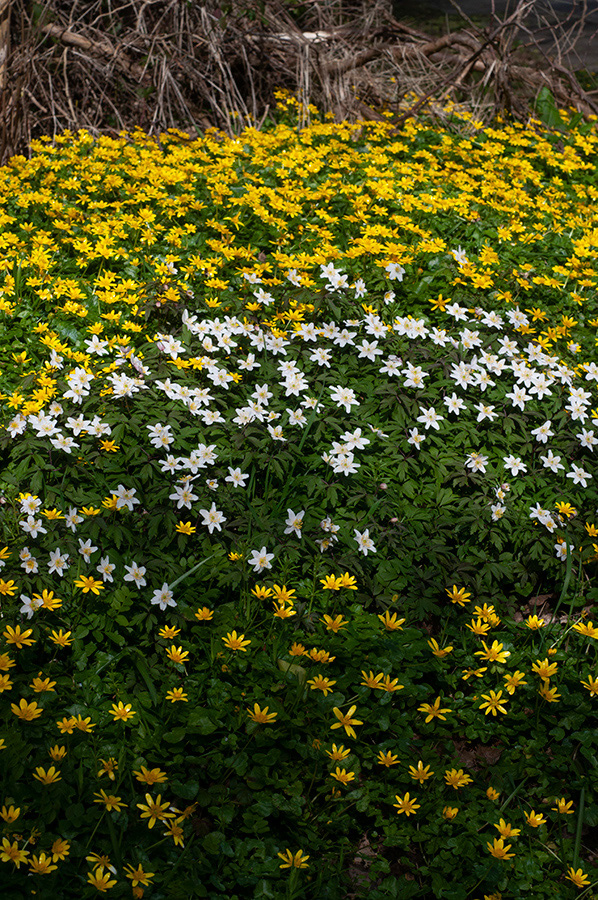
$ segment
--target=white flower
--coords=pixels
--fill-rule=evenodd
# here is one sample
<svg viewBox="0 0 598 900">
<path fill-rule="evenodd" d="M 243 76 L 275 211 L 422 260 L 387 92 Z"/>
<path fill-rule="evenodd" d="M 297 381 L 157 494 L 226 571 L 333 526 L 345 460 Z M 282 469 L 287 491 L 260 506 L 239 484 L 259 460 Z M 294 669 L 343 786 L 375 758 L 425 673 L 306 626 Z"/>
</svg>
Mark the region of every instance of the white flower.
<svg viewBox="0 0 598 900">
<path fill-rule="evenodd" d="M 174 493 L 169 495 L 169 499 L 176 500 L 177 502 L 177 509 L 187 508 L 188 509 L 192 509 L 192 503 L 198 499 L 198 496 L 193 493 L 191 489 L 190 481 L 186 480 L 183 484 L 174 488 Z"/>
<path fill-rule="evenodd" d="M 22 605 L 19 611 L 22 616 L 26 614 L 28 619 L 31 619 L 38 608 L 42 605 L 42 601 L 38 599 L 33 599 L 21 593 L 20 597 Z"/>
<path fill-rule="evenodd" d="M 360 468 L 360 464 L 355 461 L 353 453 L 344 453 L 335 458 L 330 459 L 333 470 L 336 474 L 343 474 L 346 476 L 353 474 Z"/>
<path fill-rule="evenodd" d="M 568 550 L 573 551 L 575 548 L 573 544 L 568 545 L 564 542 L 558 542 L 554 545 L 555 549 L 557 558 L 564 562 L 567 558 Z"/>
<path fill-rule="evenodd" d="M 506 511 L 506 507 L 500 503 L 491 505 L 492 520 L 497 521 L 504 516 L 504 514 Z"/>
<path fill-rule="evenodd" d="M 221 523 L 228 521 L 221 511 L 218 510 L 213 502 L 209 510 L 204 509 L 198 510 L 203 517 L 202 525 L 207 526 L 210 534 L 212 534 L 215 529 L 221 532 Z"/>
<path fill-rule="evenodd" d="M 370 342 L 363 340 L 360 346 L 358 346 L 359 351 L 358 358 L 366 358 L 372 361 L 375 361 L 376 357 L 383 354 L 383 350 L 378 347 L 378 341 L 376 340 Z"/>
<path fill-rule="evenodd" d="M 250 476 L 246 473 L 242 473 L 240 468 L 233 469 L 232 467 L 228 467 L 229 475 L 224 478 L 225 482 L 230 482 L 235 488 L 239 487 L 244 488 L 245 486 L 245 480 Z"/>
<path fill-rule="evenodd" d="M 504 464 L 506 468 L 510 470 L 512 475 L 515 476 L 520 472 L 527 472 L 527 466 L 523 463 L 521 459 L 512 455 L 510 455 L 503 458 Z"/>
<path fill-rule="evenodd" d="M 438 415 L 433 407 L 427 409 L 420 407 L 421 414 L 416 421 L 424 424 L 427 430 L 432 427 L 436 430 L 440 430 L 439 422 L 444 420 L 444 417 Z"/>
<path fill-rule="evenodd" d="M 155 605 L 159 605 L 161 610 L 165 610 L 168 606 L 173 607 L 177 605 L 173 598 L 173 594 L 168 584 L 164 583 L 161 589 L 155 590 L 150 602 Z"/>
<path fill-rule="evenodd" d="M 397 280 L 401 282 L 405 273 L 405 269 L 397 263 L 390 263 L 385 267 L 389 280 Z"/>
<path fill-rule="evenodd" d="M 339 385 L 332 388 L 331 391 L 331 399 L 335 402 L 338 407 L 343 407 L 348 414 L 351 411 L 351 407 L 359 405 L 354 390 Z"/>
<path fill-rule="evenodd" d="M 89 562 L 92 554 L 97 551 L 98 547 L 92 546 L 90 538 L 85 542 L 79 539 L 79 552 L 84 558 L 86 562 Z"/>
<path fill-rule="evenodd" d="M 348 450 L 358 449 L 360 450 L 364 449 L 366 445 L 370 444 L 370 440 L 362 436 L 362 432 L 361 428 L 357 428 L 354 432 L 346 432 L 341 435 L 341 440 L 346 446 Z"/>
<path fill-rule="evenodd" d="M 552 450 L 548 450 L 546 456 L 539 456 L 543 463 L 543 467 L 549 468 L 552 472 L 556 473 L 560 470 L 564 470 L 565 466 L 561 462 L 561 456 L 554 455 Z"/>
<path fill-rule="evenodd" d="M 250 558 L 248 560 L 249 564 L 253 566 L 256 573 L 259 573 L 265 569 L 272 569 L 271 561 L 274 557 L 274 554 L 268 553 L 266 547 L 264 546 L 259 550 L 252 550 Z"/>
<path fill-rule="evenodd" d="M 28 495 L 21 500 L 21 512 L 29 516 L 34 515 L 41 506 L 42 502 L 37 496 Z"/>
<path fill-rule="evenodd" d="M 459 415 L 461 411 L 467 408 L 465 402 L 460 398 L 459 398 L 454 391 L 450 397 L 445 396 L 443 401 L 447 407 L 448 412 L 457 415 Z"/>
<path fill-rule="evenodd" d="M 71 507 L 67 516 L 65 516 L 65 523 L 75 534 L 76 530 L 76 526 L 83 521 L 83 517 L 78 515 L 77 509 L 75 507 Z"/>
<path fill-rule="evenodd" d="M 50 560 L 48 564 L 49 574 L 57 572 L 61 578 L 65 571 L 69 568 L 68 564 L 69 554 L 64 553 L 58 548 L 55 550 L 50 552 Z"/>
<path fill-rule="evenodd" d="M 46 534 L 47 530 L 43 527 L 41 519 L 36 519 L 31 515 L 25 520 L 21 520 L 19 524 L 23 530 L 33 538 L 36 538 L 38 534 Z"/>
<path fill-rule="evenodd" d="M 417 428 L 413 428 L 409 430 L 409 437 L 407 438 L 407 442 L 412 445 L 419 450 L 422 443 L 426 439 L 424 435 L 420 435 Z"/>
<path fill-rule="evenodd" d="M 112 489 L 111 493 L 116 496 L 117 500 L 116 505 L 116 509 L 121 509 L 125 507 L 131 511 L 134 509 L 134 505 L 141 502 L 135 498 L 136 490 L 132 488 L 127 489 L 121 484 L 119 484 L 117 489 Z"/>
<path fill-rule="evenodd" d="M 292 509 L 288 508 L 287 511 L 287 518 L 285 521 L 285 526 L 284 534 L 290 534 L 294 533 L 297 537 L 301 537 L 301 533 L 303 522 L 303 518 L 305 514 L 305 510 L 303 510 L 298 513 L 294 513 Z"/>
<path fill-rule="evenodd" d="M 593 448 L 598 444 L 598 440 L 595 436 L 594 431 L 589 431 L 584 428 L 581 433 L 577 434 L 576 436 L 580 441 L 581 446 L 593 452 Z"/>
<path fill-rule="evenodd" d="M 546 444 L 549 438 L 554 436 L 554 433 L 551 429 L 551 420 L 547 420 L 544 424 L 535 429 L 531 430 L 531 434 L 535 437 L 536 441 Z"/>
<path fill-rule="evenodd" d="M 111 563 L 108 556 L 105 556 L 100 559 L 100 562 L 96 568 L 96 571 L 102 575 L 104 583 L 107 581 L 113 583 L 113 578 L 112 573 L 116 567 L 115 564 Z"/>
<path fill-rule="evenodd" d="M 495 419 L 498 415 L 498 414 L 494 412 L 496 406 L 492 405 L 487 405 L 480 403 L 474 407 L 478 413 L 476 420 L 478 423 L 488 419 L 491 421 Z"/>
<path fill-rule="evenodd" d="M 179 471 L 183 466 L 183 459 L 174 457 L 172 454 L 168 454 L 165 460 L 164 460 L 159 463 L 161 472 L 167 472 L 170 474 L 174 474 L 174 472 Z"/>
<path fill-rule="evenodd" d="M 472 471 L 485 473 L 488 461 L 488 457 L 476 452 L 473 452 L 466 457 L 466 467 L 470 468 Z"/>
<path fill-rule="evenodd" d="M 571 463 L 572 471 L 565 476 L 572 479 L 574 484 L 581 484 L 585 489 L 587 486 L 587 480 L 593 477 L 591 474 L 583 470 L 583 468 Z"/>
<path fill-rule="evenodd" d="M 505 397 L 510 399 L 512 401 L 512 405 L 517 407 L 523 410 L 527 401 L 531 399 L 531 395 L 522 387 L 516 385 L 513 387 L 513 391 L 505 393 Z"/>
<path fill-rule="evenodd" d="M 376 549 L 372 540 L 369 536 L 369 529 L 365 529 L 361 534 L 356 528 L 354 531 L 355 539 L 358 544 L 358 548 L 363 554 L 367 556 L 368 552 L 376 553 Z"/>
<path fill-rule="evenodd" d="M 145 578 L 146 568 L 138 565 L 134 560 L 130 566 L 124 565 L 127 573 L 124 577 L 124 581 L 135 582 L 137 588 L 145 586 L 147 582 Z M 100 570 L 98 566 L 98 571 Z"/>
</svg>

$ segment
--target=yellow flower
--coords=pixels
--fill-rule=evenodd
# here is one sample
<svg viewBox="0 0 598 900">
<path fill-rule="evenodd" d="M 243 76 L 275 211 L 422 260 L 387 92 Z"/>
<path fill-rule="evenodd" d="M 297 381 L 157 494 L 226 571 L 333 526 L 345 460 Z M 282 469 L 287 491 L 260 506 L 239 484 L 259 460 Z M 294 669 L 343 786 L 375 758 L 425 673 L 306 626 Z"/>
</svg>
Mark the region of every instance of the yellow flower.
<svg viewBox="0 0 598 900">
<path fill-rule="evenodd" d="M 132 883 L 132 887 L 136 887 L 140 884 L 147 886 L 149 885 L 151 880 L 154 876 L 154 873 L 149 872 L 145 872 L 140 863 L 135 870 L 132 865 L 128 864 L 124 866 L 125 877 L 131 879 Z"/>
<path fill-rule="evenodd" d="M 85 733 L 90 733 L 97 723 L 91 723 L 91 717 L 84 718 L 79 714 L 76 718 L 74 722 L 74 727 L 81 731 Z"/>
<path fill-rule="evenodd" d="M 333 743 L 331 751 L 325 751 L 332 761 L 338 762 L 342 761 L 348 757 L 351 753 L 351 749 L 345 749 L 343 745 L 338 746 Z"/>
<path fill-rule="evenodd" d="M 209 608 L 205 606 L 198 609 L 196 613 L 194 614 L 196 618 L 200 621 L 208 621 L 212 620 L 214 613 Z"/>
<path fill-rule="evenodd" d="M 238 635 L 236 631 L 232 631 L 232 633 L 227 633 L 226 637 L 223 637 L 222 640 L 228 648 L 234 651 L 239 651 L 246 652 L 247 647 L 251 642 L 251 640 L 244 640 L 245 636 L 244 634 Z"/>
<path fill-rule="evenodd" d="M 525 813 L 526 820 L 528 824 L 532 827 L 536 828 L 543 824 L 545 824 L 547 820 L 542 814 L 537 813 L 532 809 L 530 813 Z"/>
<path fill-rule="evenodd" d="M 132 708 L 131 703 L 124 704 L 119 700 L 117 704 L 113 704 L 110 710 L 114 721 L 120 720 L 126 722 L 137 714 Z"/>
<path fill-rule="evenodd" d="M 197 531 L 196 527 L 192 525 L 190 521 L 186 522 L 180 520 L 176 526 L 175 530 L 179 533 L 188 535 L 192 535 Z"/>
<path fill-rule="evenodd" d="M 158 635 L 164 639 L 173 640 L 180 632 L 180 630 L 173 626 L 164 626 L 159 630 Z"/>
<path fill-rule="evenodd" d="M 158 768 L 156 768 L 149 770 L 144 766 L 142 764 L 140 771 L 132 771 L 138 781 L 151 786 L 157 783 L 165 783 L 168 779 L 167 774 Z"/>
<path fill-rule="evenodd" d="M 14 805 L 10 805 L 10 807 L 3 806 L 0 810 L 0 816 L 3 820 L 9 824 L 17 820 L 20 814 L 20 807 L 15 807 Z"/>
<path fill-rule="evenodd" d="M 97 777 L 99 778 L 106 774 L 107 774 L 110 780 L 114 781 L 116 776 L 114 774 L 117 769 L 118 771 L 118 764 L 117 760 L 111 757 L 107 760 L 102 759 L 100 760 L 102 767 L 97 773 Z"/>
<path fill-rule="evenodd" d="M 518 670 L 511 674 L 505 674 L 504 678 L 506 689 L 511 696 L 517 687 L 523 684 L 528 684 L 525 680 L 525 673 L 521 672 Z"/>
<path fill-rule="evenodd" d="M 503 664 L 505 663 L 508 656 L 510 656 L 510 651 L 503 651 L 503 644 L 495 640 L 489 649 L 487 645 L 483 640 L 481 645 L 484 647 L 484 651 L 476 651 L 474 655 L 479 656 L 483 659 L 493 662 L 497 662 Z"/>
<path fill-rule="evenodd" d="M 291 850 L 287 848 L 284 853 L 280 852 L 277 853 L 278 857 L 284 861 L 280 866 L 281 869 L 290 868 L 296 868 L 301 869 L 309 867 L 307 861 L 310 858 L 309 855 L 304 855 L 300 848 L 294 855 Z"/>
<path fill-rule="evenodd" d="M 450 589 L 445 589 L 446 593 L 453 603 L 463 606 L 470 601 L 471 593 L 466 592 L 465 588 L 459 588 L 455 585 Z"/>
<path fill-rule="evenodd" d="M 454 819 L 458 813 L 459 809 L 449 806 L 445 806 L 443 809 L 443 817 L 448 820 Z"/>
<path fill-rule="evenodd" d="M 93 594 L 98 595 L 100 591 L 104 589 L 104 585 L 101 581 L 89 576 L 82 575 L 74 581 L 74 585 L 82 589 L 83 593 L 87 593 L 91 591 Z"/>
<path fill-rule="evenodd" d="M 598 640 L 598 629 L 594 626 L 592 621 L 588 621 L 587 623 L 579 622 L 572 626 L 575 631 L 585 636 L 591 637 Z"/>
<path fill-rule="evenodd" d="M 150 794 L 146 793 L 145 798 L 146 804 L 137 803 L 136 805 L 141 811 L 141 819 L 145 818 L 149 819 L 148 824 L 148 828 L 152 829 L 157 821 L 162 821 L 167 818 L 174 818 L 175 814 L 171 812 L 166 812 L 170 805 L 168 801 L 161 803 L 162 798 L 160 794 L 154 800 Z"/>
<path fill-rule="evenodd" d="M 274 594 L 271 588 L 261 585 L 256 585 L 250 592 L 258 599 L 267 599 Z"/>
<path fill-rule="evenodd" d="M 546 624 L 545 620 L 540 618 L 536 615 L 530 615 L 525 621 L 526 626 L 532 630 L 537 630 L 543 628 Z"/>
<path fill-rule="evenodd" d="M 0 846 L 0 860 L 4 862 L 13 862 L 17 869 L 20 868 L 20 864 L 26 862 L 30 852 L 24 849 L 19 849 L 17 841 L 15 841 L 11 844 L 8 838 L 4 837 Z"/>
<path fill-rule="evenodd" d="M 330 776 L 338 781 L 343 784 L 346 785 L 355 779 L 355 772 L 348 772 L 343 768 L 337 766 L 334 773 L 330 773 Z"/>
<path fill-rule="evenodd" d="M 9 674 L 0 675 L 0 693 L 3 693 L 4 691 L 11 690 L 14 684 L 10 678 Z"/>
<path fill-rule="evenodd" d="M 12 644 L 18 649 L 20 649 L 24 646 L 30 646 L 36 642 L 35 640 L 30 637 L 33 633 L 32 629 L 27 629 L 23 632 L 18 624 L 14 629 L 12 626 L 8 625 L 3 633 L 7 643 Z"/>
<path fill-rule="evenodd" d="M 294 656 L 301 656 L 306 655 L 307 651 L 303 644 L 294 642 L 289 651 L 289 655 Z"/>
<path fill-rule="evenodd" d="M 68 647 L 73 643 L 73 639 L 71 637 L 71 631 L 63 632 L 62 627 L 58 632 L 54 630 L 52 631 L 49 639 L 54 643 L 59 646 L 64 647 Z"/>
<path fill-rule="evenodd" d="M 16 665 L 15 661 L 6 653 L 2 653 L 4 654 L 0 654 L 0 671 L 7 671 Z"/>
<path fill-rule="evenodd" d="M 588 680 L 580 682 L 586 689 L 590 691 L 590 697 L 598 696 L 598 676 L 594 676 L 588 675 Z"/>
<path fill-rule="evenodd" d="M 355 576 L 351 576 L 347 571 L 343 575 L 339 576 L 340 586 L 344 588 L 353 590 L 357 590 L 356 580 Z"/>
<path fill-rule="evenodd" d="M 360 685 L 368 687 L 371 689 L 381 689 L 381 685 L 380 683 L 384 677 L 384 673 L 381 672 L 375 675 L 370 669 L 369 676 L 363 669 L 361 673 L 364 680 L 360 684 Z"/>
<path fill-rule="evenodd" d="M 503 838 L 497 839 L 495 838 L 492 844 L 487 841 L 487 847 L 491 855 L 497 859 L 506 860 L 512 859 L 515 855 L 514 853 L 509 854 L 508 852 L 511 848 L 510 844 L 505 845 Z"/>
<path fill-rule="evenodd" d="M 166 654 L 171 661 L 178 664 L 183 664 L 187 661 L 189 656 L 189 652 L 183 650 L 182 646 L 177 647 L 173 644 L 170 648 L 166 650 Z"/>
<path fill-rule="evenodd" d="M 485 622 L 479 617 L 476 619 L 472 619 L 472 624 L 466 623 L 466 627 L 473 633 L 478 636 L 482 636 L 486 634 L 489 630 L 491 626 L 489 622 Z"/>
<path fill-rule="evenodd" d="M 398 678 L 393 678 L 389 675 L 385 675 L 383 679 L 380 684 L 380 688 L 385 691 L 392 693 L 402 689 L 404 689 L 404 685 L 398 684 Z"/>
<path fill-rule="evenodd" d="M 88 883 L 96 888 L 99 892 L 105 892 L 118 883 L 115 879 L 110 879 L 108 872 L 104 873 L 104 868 L 101 864 L 93 871 L 87 873 L 88 879 Z"/>
<path fill-rule="evenodd" d="M 52 861 L 55 862 L 64 860 L 69 854 L 70 844 L 64 839 L 58 838 L 53 842 L 51 850 L 52 856 Z"/>
<path fill-rule="evenodd" d="M 356 733 L 353 726 L 363 724 L 363 721 L 352 718 L 356 710 L 356 706 L 352 705 L 346 714 L 343 714 L 338 707 L 333 707 L 333 712 L 338 721 L 331 725 L 331 729 L 344 728 L 347 735 L 356 739 Z"/>
<path fill-rule="evenodd" d="M 45 785 L 49 785 L 58 781 L 62 780 L 60 774 L 60 770 L 56 770 L 54 766 L 51 766 L 47 771 L 42 767 L 37 767 L 33 777 Z"/>
<path fill-rule="evenodd" d="M 0 594 L 7 596 L 13 596 L 16 592 L 18 588 L 13 579 L 6 581 L 0 578 Z"/>
<path fill-rule="evenodd" d="M 461 769 L 457 770 L 455 768 L 446 771 L 444 776 L 446 784 L 451 786 L 456 790 L 471 783 L 472 783 L 472 778 Z"/>
<path fill-rule="evenodd" d="M 556 811 L 560 814 L 574 814 L 573 801 L 568 801 L 563 797 L 556 800 L 555 803 L 556 803 L 555 807 L 551 807 L 552 811 Z"/>
<path fill-rule="evenodd" d="M 453 711 L 448 708 L 440 708 L 441 698 L 437 697 L 433 704 L 423 703 L 417 710 L 426 714 L 425 724 L 427 724 L 435 718 L 438 718 L 443 721 L 446 721 L 446 717 L 443 713 L 449 713 Z"/>
<path fill-rule="evenodd" d="M 99 798 L 92 802 L 99 803 L 103 803 L 107 811 L 115 811 L 120 812 L 121 808 L 127 807 L 127 804 L 122 802 L 121 797 L 115 796 L 111 794 L 107 794 L 102 788 L 99 793 L 94 793 L 94 797 Z"/>
<path fill-rule="evenodd" d="M 508 698 L 502 699 L 502 689 L 496 692 L 491 689 L 489 695 L 482 695 L 482 698 L 485 702 L 479 705 L 479 710 L 485 709 L 485 716 L 490 713 L 495 717 L 499 711 L 505 715 L 507 711 L 504 704 L 508 702 Z"/>
<path fill-rule="evenodd" d="M 43 589 L 41 594 L 33 594 L 32 596 L 34 600 L 40 601 L 43 608 L 53 611 L 59 608 L 62 604 L 62 599 L 54 596 L 54 592 Z"/>
<path fill-rule="evenodd" d="M 343 619 L 342 615 L 338 615 L 333 618 L 329 615 L 325 614 L 321 620 L 325 625 L 327 630 L 337 633 L 342 628 L 348 624 L 348 621 Z"/>
<path fill-rule="evenodd" d="M 532 666 L 532 671 L 539 675 L 543 679 L 548 679 L 557 673 L 558 667 L 557 662 L 549 663 L 546 657 L 543 661 L 537 660 Z"/>
<path fill-rule="evenodd" d="M 166 691 L 165 698 L 173 703 L 179 701 L 188 702 L 188 696 L 181 687 Z"/>
<path fill-rule="evenodd" d="M 584 887 L 590 884 L 590 878 L 585 874 L 581 868 L 574 870 L 571 866 L 567 871 L 566 878 L 572 882 L 577 887 Z"/>
<path fill-rule="evenodd" d="M 424 783 L 429 778 L 433 776 L 434 774 L 429 765 L 424 766 L 423 761 L 419 760 L 417 766 L 418 767 L 409 766 L 409 771 L 410 777 L 420 783 Z"/>
<path fill-rule="evenodd" d="M 255 702 L 253 710 L 247 708 L 247 712 L 251 720 L 259 724 L 268 724 L 274 722 L 277 716 L 276 712 L 269 713 L 269 707 L 265 706 L 262 710 L 257 702 L 256 704 Z"/>
<path fill-rule="evenodd" d="M 396 755 L 389 751 L 384 752 L 381 749 L 378 753 L 377 760 L 376 760 L 379 765 L 383 765 L 387 767 L 398 764 L 400 761 Z"/>
<path fill-rule="evenodd" d="M 402 626 L 406 620 L 403 618 L 399 619 L 396 612 L 391 614 L 388 610 L 382 615 L 378 615 L 379 620 L 381 621 L 387 631 L 403 630 Z"/>
<path fill-rule="evenodd" d="M 337 682 L 321 675 L 322 674 L 316 674 L 313 679 L 309 679 L 307 682 L 310 686 L 310 690 L 321 690 L 325 696 L 333 690 L 333 687 Z"/>
<path fill-rule="evenodd" d="M 341 582 L 341 578 L 333 575 L 327 575 L 324 579 L 320 579 L 320 583 L 321 583 L 324 590 L 331 590 L 338 591 L 342 586 Z"/>
<path fill-rule="evenodd" d="M 495 801 L 499 799 L 500 795 L 500 793 L 490 786 L 487 790 L 486 794 L 489 800 Z"/>
<path fill-rule="evenodd" d="M 43 679 L 40 677 L 42 673 L 39 673 L 39 676 L 34 678 L 30 686 L 36 693 L 49 692 L 55 692 L 56 681 L 51 681 L 49 677 Z"/>
<path fill-rule="evenodd" d="M 48 752 L 52 759 L 56 762 L 60 762 L 67 755 L 67 751 L 64 745 L 60 746 L 55 744 Z"/>
<path fill-rule="evenodd" d="M 543 699 L 550 703 L 555 702 L 559 702 L 561 695 L 557 691 L 557 687 L 550 687 L 550 683 L 549 679 L 543 679 L 542 687 L 538 689 L 538 692 Z"/>
<path fill-rule="evenodd" d="M 272 588 L 272 592 L 275 598 L 279 603 L 290 604 L 294 603 L 294 596 L 296 593 L 295 589 L 288 589 L 286 584 L 281 586 L 274 584 Z"/>
<path fill-rule="evenodd" d="M 20 699 L 18 707 L 16 704 L 11 704 L 11 711 L 23 721 L 32 721 L 38 718 L 42 715 L 43 709 L 38 706 L 37 702 L 33 701 L 29 704 L 24 697 Z"/>
<path fill-rule="evenodd" d="M 421 805 L 417 804 L 417 798 L 411 798 L 409 793 L 407 791 L 402 799 L 399 795 L 395 795 L 396 802 L 392 805 L 397 809 L 397 814 L 404 814 L 408 817 L 415 814 L 417 809 L 421 808 Z"/>
<path fill-rule="evenodd" d="M 431 639 L 427 642 L 432 651 L 434 656 L 438 658 L 444 658 L 453 651 L 453 646 L 447 646 L 441 649 L 438 643 L 435 639 Z"/>
<path fill-rule="evenodd" d="M 72 717 L 65 717 L 60 721 L 56 723 L 61 733 L 63 734 L 65 733 L 72 734 L 77 722 L 76 718 L 71 716 Z"/>
<path fill-rule="evenodd" d="M 118 445 L 112 440 L 104 440 L 100 441 L 101 448 L 106 452 L 116 452 L 120 449 L 120 445 Z"/>
<path fill-rule="evenodd" d="M 521 830 L 513 827 L 510 823 L 506 823 L 504 819 L 500 818 L 499 823 L 494 823 L 494 827 L 498 830 L 501 838 L 506 839 L 510 837 L 516 837 L 521 834 Z"/>
</svg>

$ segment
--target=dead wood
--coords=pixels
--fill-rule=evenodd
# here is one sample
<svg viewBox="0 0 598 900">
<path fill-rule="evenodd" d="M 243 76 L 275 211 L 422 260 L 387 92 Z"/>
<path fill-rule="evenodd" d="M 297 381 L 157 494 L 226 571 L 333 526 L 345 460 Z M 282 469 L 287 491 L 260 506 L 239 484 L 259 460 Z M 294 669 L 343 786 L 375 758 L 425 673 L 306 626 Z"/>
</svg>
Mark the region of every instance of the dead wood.
<svg viewBox="0 0 598 900">
<path fill-rule="evenodd" d="M 201 3 L 181 3 L 176 0 L 122 0 L 107 4 L 93 0 L 0 0 L 0 153 L 3 160 L 16 152 L 26 152 L 32 137 L 83 128 L 95 135 L 140 127 L 156 135 L 170 127 L 194 135 L 212 126 L 233 135 L 249 124 L 260 125 L 276 106 L 276 89 L 286 89 L 300 99 L 300 126 L 309 122 L 312 104 L 337 119 L 380 118 L 389 110 L 396 125 L 424 110 L 444 118 L 443 103 L 450 99 L 486 122 L 502 111 L 524 121 L 531 116 L 538 91 L 547 87 L 559 106 L 575 108 L 584 116 L 598 113 L 595 92 L 585 92 L 570 66 L 585 20 L 583 12 L 558 18 L 546 0 L 521 0 L 512 14 L 501 19 L 494 14 L 488 27 L 479 27 L 462 13 L 460 26 L 435 35 L 392 18 L 390 0 L 348 0 L 288 5 L 284 0 L 205 0 Z"/>
</svg>

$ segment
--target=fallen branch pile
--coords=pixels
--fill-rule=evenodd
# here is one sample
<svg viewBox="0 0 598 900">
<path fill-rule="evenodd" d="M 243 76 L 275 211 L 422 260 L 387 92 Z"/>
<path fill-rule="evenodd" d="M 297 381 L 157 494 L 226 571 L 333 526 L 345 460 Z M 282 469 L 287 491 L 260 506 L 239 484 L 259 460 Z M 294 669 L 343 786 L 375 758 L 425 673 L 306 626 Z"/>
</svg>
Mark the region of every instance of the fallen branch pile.
<svg viewBox="0 0 598 900">
<path fill-rule="evenodd" d="M 301 97 L 307 122 L 311 103 L 338 119 L 379 116 L 382 110 L 391 110 L 398 123 L 426 107 L 440 114 L 439 100 L 466 104 L 478 118 L 487 120 L 500 110 L 526 120 L 540 89 L 548 89 L 558 106 L 574 107 L 584 115 L 598 113 L 595 97 L 582 88 L 569 65 L 584 13 L 559 21 L 541 0 L 521 0 L 512 13 L 481 28 L 463 16 L 460 27 L 440 35 L 423 32 L 393 18 L 389 0 L 331 0 L 325 3 L 290 0 L 185 3 L 177 0 L 123 0 L 121 6 L 77 0 L 0 0 L 0 158 L 25 151 L 34 136 L 84 128 L 95 134 L 140 128 L 155 133 L 174 127 L 194 134 L 213 126 L 232 134 L 249 123 L 259 126 L 273 107 L 275 89 L 284 88 Z M 550 37 L 550 53 L 544 44 L 547 33 Z"/>
</svg>

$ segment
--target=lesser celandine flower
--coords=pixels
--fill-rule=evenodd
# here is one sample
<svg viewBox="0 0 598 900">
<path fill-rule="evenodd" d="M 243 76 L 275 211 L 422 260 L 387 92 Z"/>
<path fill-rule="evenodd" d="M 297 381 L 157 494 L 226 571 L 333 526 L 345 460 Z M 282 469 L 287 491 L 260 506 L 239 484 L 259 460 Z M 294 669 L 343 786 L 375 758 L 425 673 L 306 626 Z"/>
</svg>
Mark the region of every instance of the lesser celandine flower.
<svg viewBox="0 0 598 900">
<path fill-rule="evenodd" d="M 284 852 L 278 852 L 277 854 L 283 861 L 280 865 L 280 869 L 291 868 L 296 868 L 301 869 L 309 867 L 307 861 L 310 858 L 309 855 L 305 855 L 300 848 L 294 855 L 291 850 L 287 848 Z"/>
<path fill-rule="evenodd" d="M 585 874 L 581 868 L 574 869 L 570 866 L 565 877 L 569 880 L 577 887 L 581 888 L 590 884 L 591 882 L 590 878 Z"/>
<path fill-rule="evenodd" d="M 351 753 L 351 750 L 346 748 L 342 745 L 338 746 L 333 743 L 331 751 L 326 750 L 327 755 L 329 756 L 331 760 L 338 762 L 342 761 L 348 757 Z"/>
<path fill-rule="evenodd" d="M 416 802 L 418 798 L 411 798 L 409 792 L 406 792 L 403 798 L 398 795 L 394 796 L 397 802 L 392 805 L 397 809 L 397 814 L 404 814 L 407 818 L 411 815 L 415 815 L 417 809 L 421 808 L 421 805 Z"/>
<path fill-rule="evenodd" d="M 137 781 L 150 785 L 153 785 L 157 783 L 165 783 L 168 779 L 167 774 L 158 768 L 156 768 L 149 770 L 144 766 L 142 765 L 139 771 L 133 771 Z"/>
<path fill-rule="evenodd" d="M 449 821 L 454 819 L 457 815 L 459 811 L 459 808 L 448 806 L 443 807 L 443 817 Z"/>
<path fill-rule="evenodd" d="M 121 721 L 126 722 L 137 714 L 132 708 L 132 704 L 129 703 L 125 704 L 119 700 L 117 704 L 113 704 L 110 710 L 114 721 Z"/>
<path fill-rule="evenodd" d="M 251 720 L 259 724 L 271 724 L 276 718 L 278 713 L 274 712 L 270 713 L 268 705 L 261 709 L 258 703 L 255 703 L 252 711 L 248 707 L 247 712 Z"/>
<path fill-rule="evenodd" d="M 338 765 L 334 772 L 330 773 L 330 777 L 334 778 L 336 780 L 344 785 L 348 784 L 355 779 L 355 772 L 348 772 L 343 768 L 341 769 Z"/>
<path fill-rule="evenodd" d="M 227 648 L 234 651 L 238 651 L 247 652 L 247 646 L 251 643 L 251 639 L 245 640 L 245 634 L 237 635 L 236 629 L 231 632 L 227 633 L 226 637 L 223 637 L 222 640 Z"/>
<path fill-rule="evenodd" d="M 468 593 L 465 588 L 458 588 L 455 584 L 451 588 L 444 589 L 452 603 L 463 606 L 471 600 L 471 593 Z"/>
<path fill-rule="evenodd" d="M 495 837 L 493 843 L 487 842 L 487 848 L 491 855 L 497 859 L 504 860 L 508 860 L 514 858 L 515 854 L 507 852 L 511 849 L 512 845 L 508 844 L 505 845 L 503 838 L 496 839 Z"/>
<path fill-rule="evenodd" d="M 356 739 L 356 733 L 353 726 L 362 724 L 364 723 L 360 720 L 352 718 L 356 710 L 356 706 L 354 704 L 344 715 L 338 707 L 333 707 L 333 712 L 338 721 L 331 725 L 331 729 L 344 728 L 347 735 Z"/>
<path fill-rule="evenodd" d="M 209 621 L 213 619 L 214 612 L 205 606 L 196 611 L 194 615 L 200 621 Z"/>
</svg>

